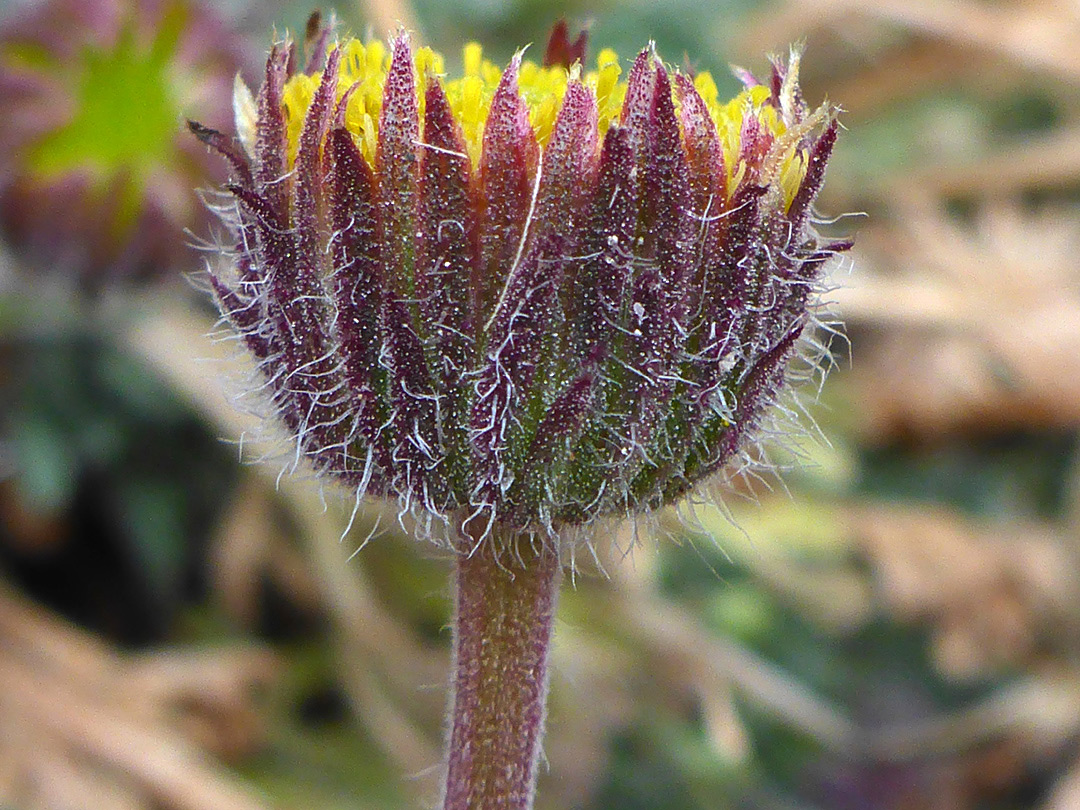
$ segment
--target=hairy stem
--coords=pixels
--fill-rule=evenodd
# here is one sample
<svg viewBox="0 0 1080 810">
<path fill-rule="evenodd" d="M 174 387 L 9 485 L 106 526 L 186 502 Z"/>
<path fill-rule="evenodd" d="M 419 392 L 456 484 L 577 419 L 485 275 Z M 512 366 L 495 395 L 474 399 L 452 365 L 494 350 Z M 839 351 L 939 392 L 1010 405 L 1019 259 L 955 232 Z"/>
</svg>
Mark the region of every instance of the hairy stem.
<svg viewBox="0 0 1080 810">
<path fill-rule="evenodd" d="M 527 810 L 532 807 L 545 711 L 548 675 L 547 662 L 561 568 L 555 552 L 522 541 L 519 553 L 504 553 L 497 559 L 490 543 L 483 543 L 470 556 L 460 555 L 456 562 L 456 601 L 450 731 L 443 810 Z"/>
</svg>

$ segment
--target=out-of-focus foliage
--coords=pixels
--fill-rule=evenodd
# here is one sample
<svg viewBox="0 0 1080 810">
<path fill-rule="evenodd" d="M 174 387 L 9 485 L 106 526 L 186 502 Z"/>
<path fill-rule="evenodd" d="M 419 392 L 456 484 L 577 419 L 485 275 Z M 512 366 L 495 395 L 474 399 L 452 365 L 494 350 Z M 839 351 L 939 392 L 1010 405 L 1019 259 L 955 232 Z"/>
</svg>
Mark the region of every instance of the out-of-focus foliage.
<svg viewBox="0 0 1080 810">
<path fill-rule="evenodd" d="M 51 528 L 18 536 L 0 554 L 6 562 L 51 595 L 67 613 L 127 640 L 149 640 L 166 631 L 191 584 L 202 578 L 201 561 L 222 489 L 233 477 L 228 454 L 200 422 L 146 367 L 93 337 L 15 341 L 6 347 L 12 376 L 20 385 L 6 390 L 5 429 L 14 476 L 4 486 L 5 501 L 21 512 L 50 519 Z"/>
<path fill-rule="evenodd" d="M 1079 377 L 1080 17 L 1068 4 L 914 0 L 868 4 L 842 0 L 653 4 L 610 0 L 602 4 L 417 0 L 337 9 L 352 31 L 403 21 L 444 51 L 471 37 L 502 58 L 525 40 L 541 41 L 555 13 L 592 25 L 593 44 L 630 50 L 651 37 L 674 63 L 686 52 L 716 74 L 729 62 L 760 68 L 763 54 L 806 39 L 802 78 L 808 100 L 835 99 L 848 110 L 820 213 L 866 212 L 823 227 L 858 238 L 852 258 L 836 268 L 836 307 L 851 341 L 834 341 L 839 366 L 810 410 L 827 439 L 777 454 L 785 481 L 734 481 L 714 504 L 604 539 L 563 597 L 557 630 L 543 807 L 588 810 L 742 808 L 820 810 L 1067 810 L 1080 805 L 1080 591 L 1077 578 Z M 59 808 L 70 795 L 102 795 L 111 807 L 221 807 L 403 808 L 434 799 L 448 648 L 446 562 L 420 554 L 389 515 L 364 507 L 341 544 L 353 505 L 299 477 L 276 479 L 291 458 L 242 468 L 215 438 L 244 439 L 246 458 L 257 460 L 264 446 L 221 394 L 220 378 L 246 374 L 227 344 L 208 342 L 212 316 L 176 289 L 141 298 L 114 292 L 94 307 L 73 307 L 61 291 L 16 279 L 0 260 L 0 324 L 4 331 L 4 480 L 0 485 L 2 576 L 48 605 L 106 634 L 92 639 L 0 598 L 0 762 L 0 804 Z M 142 741 L 192 754 L 176 772 L 102 744 L 87 716 Z M 301 30 L 310 6 L 237 3 L 230 13 L 263 44 L 274 23 Z M 191 701 L 191 678 L 215 684 L 215 701 Z"/>
<path fill-rule="evenodd" d="M 190 256 L 177 232 L 189 228 L 204 232 L 212 219 L 195 194 L 196 186 L 225 179 L 221 169 L 177 127 L 182 118 L 196 116 L 221 126 L 232 120 L 229 100 L 233 77 L 252 61 L 248 46 L 216 12 L 196 0 L 47 0 L 11 10 L 0 22 L 0 193 L 0 229 L 36 273 L 66 276 L 80 287 L 98 288 L 104 279 L 169 277 L 178 273 Z"/>
</svg>

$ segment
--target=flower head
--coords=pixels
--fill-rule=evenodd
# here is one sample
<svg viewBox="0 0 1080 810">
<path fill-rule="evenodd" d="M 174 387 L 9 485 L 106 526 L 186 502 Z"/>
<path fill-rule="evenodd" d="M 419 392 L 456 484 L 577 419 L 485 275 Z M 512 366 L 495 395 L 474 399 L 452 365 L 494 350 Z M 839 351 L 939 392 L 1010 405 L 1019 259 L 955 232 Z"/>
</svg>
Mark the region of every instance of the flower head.
<svg viewBox="0 0 1080 810">
<path fill-rule="evenodd" d="M 807 109 L 797 85 L 798 53 L 761 84 L 747 74 L 743 92 L 724 104 L 711 77 L 669 72 L 650 45 L 624 70 L 611 50 L 583 65 L 584 38 L 572 43 L 558 27 L 540 65 L 518 53 L 502 71 L 474 43 L 465 47 L 463 76 L 443 77 L 443 57 L 399 34 L 389 45 L 348 39 L 329 45 L 324 31 L 303 68 L 287 43 L 273 46 L 257 96 L 239 86 L 236 97 L 238 141 L 194 124 L 194 132 L 231 162 L 235 247 L 210 277 L 220 308 L 262 367 L 273 402 L 302 454 L 324 473 L 457 526 L 470 521 L 549 536 L 600 517 L 654 509 L 674 501 L 733 458 L 775 400 L 813 314 L 822 264 L 845 245 L 820 243 L 809 216 L 837 133 L 834 108 Z"/>
<path fill-rule="evenodd" d="M 191 258 L 180 232 L 185 228 L 206 228 L 209 223 L 192 187 L 221 177 L 220 161 L 210 160 L 182 129 L 183 113 L 223 125 L 231 116 L 226 102 L 233 78 L 242 65 L 243 44 L 200 0 L 51 0 L 12 14 L 0 29 L 0 206 L 0 225 L 8 238 L 38 267 L 96 283 L 105 278 L 145 276 L 175 271 Z"/>
</svg>

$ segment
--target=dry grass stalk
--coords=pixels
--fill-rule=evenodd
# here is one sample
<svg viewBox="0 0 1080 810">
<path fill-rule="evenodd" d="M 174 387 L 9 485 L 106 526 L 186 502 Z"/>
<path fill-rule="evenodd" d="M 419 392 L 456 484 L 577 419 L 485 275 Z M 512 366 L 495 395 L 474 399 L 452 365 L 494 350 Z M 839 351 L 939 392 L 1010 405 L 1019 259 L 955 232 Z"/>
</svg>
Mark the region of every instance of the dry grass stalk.
<svg viewBox="0 0 1080 810">
<path fill-rule="evenodd" d="M 961 430 L 1031 429 L 1038 426 L 1065 427 L 1080 424 L 1080 366 L 1073 348 L 1080 339 L 1080 296 L 1075 295 L 1078 273 L 1073 258 L 1080 247 L 1080 222 L 1073 207 L 1051 206 L 1034 213 L 1013 202 L 989 201 L 978 207 L 970 225 L 949 218 L 935 197 L 920 194 L 895 208 L 897 221 L 869 226 L 857 255 L 853 280 L 834 295 L 848 324 L 861 331 L 860 360 L 851 376 L 860 403 L 859 416 L 866 434 L 877 440 L 906 435 L 937 436 Z"/>
<path fill-rule="evenodd" d="M 901 622 L 926 624 L 933 628 L 932 652 L 941 672 L 960 680 L 984 679 L 1007 666 L 1037 670 L 1046 655 L 1072 654 L 1073 650 L 1054 646 L 1054 639 L 1072 639 L 1080 611 L 1080 589 L 1071 574 L 1076 568 L 1075 554 L 1069 543 L 1050 526 L 1018 522 L 995 526 L 977 526 L 944 509 L 930 509 L 924 506 L 865 506 L 849 511 L 850 527 L 856 548 L 871 564 L 879 602 Z"/>
<path fill-rule="evenodd" d="M 316 482 L 292 475 L 278 478 L 279 465 L 253 464 L 244 500 L 236 503 L 234 522 L 221 537 L 227 544 L 219 552 L 234 565 L 232 576 L 250 580 L 250 567 L 270 558 L 280 526 L 270 531 L 263 518 L 274 511 L 273 501 L 279 498 L 299 531 L 305 556 L 303 573 L 293 572 L 294 579 L 315 584 L 319 606 L 330 615 L 339 662 L 338 671 L 355 716 L 405 774 L 424 774 L 437 762 L 445 667 L 443 653 L 426 649 L 409 629 L 382 604 L 367 581 L 360 561 L 348 562 L 350 547 L 340 541 L 350 518 L 329 494 L 324 498 Z M 188 308 L 173 306 L 148 312 L 133 326 L 129 337 L 132 348 L 153 365 L 224 437 L 243 443 L 245 459 L 275 453 L 272 440 L 259 435 L 258 420 L 234 408 L 223 395 L 221 380 L 252 373 L 227 347 L 206 337 L 212 325 Z M 354 535 L 362 538 L 375 521 L 377 508 L 361 504 Z M 427 789 L 422 780 L 415 780 L 414 786 L 421 794 Z"/>
<path fill-rule="evenodd" d="M 1080 20 L 1073 7 L 1055 0 L 1034 0 L 1024 3 L 979 3 L 971 0 L 879 0 L 873 3 L 861 0 L 805 0 L 799 3 L 789 3 L 781 10 L 764 18 L 743 37 L 743 44 L 748 51 L 757 52 L 824 30 L 839 34 L 859 30 L 865 21 L 885 24 L 923 36 L 946 41 L 955 46 L 973 47 L 988 54 L 1004 56 L 1027 68 L 1046 72 L 1069 81 L 1080 81 L 1080 52 L 1075 47 L 1080 31 Z"/>
<path fill-rule="evenodd" d="M 251 701 L 251 690 L 274 676 L 275 658 L 257 649 L 122 655 L 88 634 L 45 614 L 43 610 L 22 600 L 5 587 L 0 589 L 0 759 L 9 765 L 0 777 L 0 802 L 49 810 L 70 807 L 69 798 L 80 795 L 79 806 L 134 808 L 164 807 L 173 810 L 262 810 L 266 805 L 215 762 L 211 752 L 235 758 L 250 754 L 261 739 L 259 716 Z"/>
</svg>

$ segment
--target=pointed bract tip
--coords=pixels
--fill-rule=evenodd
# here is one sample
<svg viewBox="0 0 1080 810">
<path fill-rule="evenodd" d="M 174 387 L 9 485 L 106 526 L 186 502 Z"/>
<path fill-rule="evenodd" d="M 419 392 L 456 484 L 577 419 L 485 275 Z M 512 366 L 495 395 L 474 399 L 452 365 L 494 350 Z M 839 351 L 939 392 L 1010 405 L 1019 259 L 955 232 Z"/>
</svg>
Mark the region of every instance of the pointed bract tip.
<svg viewBox="0 0 1080 810">
<path fill-rule="evenodd" d="M 207 127 L 196 121 L 190 119 L 186 119 L 186 124 L 190 132 L 197 138 L 205 144 L 210 145 L 216 135 L 220 134 L 214 129 Z"/>
<path fill-rule="evenodd" d="M 391 60 L 393 61 L 406 56 L 411 60 L 411 33 L 405 28 L 400 25 L 390 41 L 391 53 Z"/>
<path fill-rule="evenodd" d="M 729 64 L 729 69 L 732 75 L 746 88 L 752 88 L 760 85 L 761 83 L 751 71 L 736 64 Z"/>
</svg>

